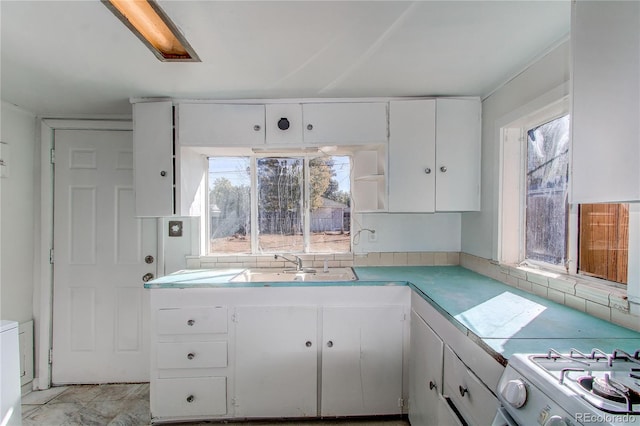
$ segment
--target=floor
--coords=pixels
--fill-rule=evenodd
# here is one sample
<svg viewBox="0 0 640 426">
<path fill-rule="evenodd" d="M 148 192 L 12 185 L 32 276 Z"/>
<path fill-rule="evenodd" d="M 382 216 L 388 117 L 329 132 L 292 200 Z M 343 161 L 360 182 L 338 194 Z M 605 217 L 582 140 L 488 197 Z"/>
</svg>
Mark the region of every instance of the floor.
<svg viewBox="0 0 640 426">
<path fill-rule="evenodd" d="M 85 426 L 96 425 L 133 426 L 150 424 L 149 405 L 149 383 L 141 384 L 79 385 L 56 387 L 43 391 L 32 392 L 22 397 L 22 425 L 27 426 L 67 426 L 80 425 Z M 401 418 L 388 420 L 333 420 L 294 422 L 231 422 L 232 425 L 270 426 L 278 424 L 313 426 L 325 425 L 356 426 L 409 426 L 409 422 Z M 201 423 L 182 423 L 173 425 L 215 425 L 216 423 L 199 422 Z"/>
</svg>

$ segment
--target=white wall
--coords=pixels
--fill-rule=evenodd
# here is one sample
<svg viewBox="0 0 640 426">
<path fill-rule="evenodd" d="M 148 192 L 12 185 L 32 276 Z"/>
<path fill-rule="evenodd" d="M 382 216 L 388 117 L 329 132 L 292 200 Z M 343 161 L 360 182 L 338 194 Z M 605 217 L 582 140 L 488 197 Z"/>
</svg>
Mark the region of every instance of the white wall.
<svg viewBox="0 0 640 426">
<path fill-rule="evenodd" d="M 353 249 L 354 253 L 383 252 L 460 252 L 461 230 L 461 213 L 409 214 L 394 214 L 375 213 L 355 215 L 352 221 L 352 231 L 354 235 L 354 244 Z M 361 232 L 359 238 L 355 236 L 360 229 L 371 229 L 376 231 L 376 241 L 370 241 L 370 233 L 366 231 Z"/>
<path fill-rule="evenodd" d="M 498 224 L 499 180 L 500 160 L 499 127 L 496 123 L 502 122 L 506 116 L 546 93 L 569 81 L 570 75 L 570 42 L 566 41 L 541 58 L 516 77 L 485 99 L 482 104 L 482 164 L 481 211 L 463 213 L 461 223 L 461 251 L 483 258 L 498 260 Z"/>
<path fill-rule="evenodd" d="M 35 116 L 3 101 L 0 107 L 1 112 L 0 139 L 9 145 L 9 177 L 0 178 L 0 248 L 0 316 L 4 319 L 24 322 L 33 319 L 34 258 L 34 210 L 40 207 L 36 200 L 39 195 L 35 192 L 36 158 L 36 121 Z"/>
</svg>

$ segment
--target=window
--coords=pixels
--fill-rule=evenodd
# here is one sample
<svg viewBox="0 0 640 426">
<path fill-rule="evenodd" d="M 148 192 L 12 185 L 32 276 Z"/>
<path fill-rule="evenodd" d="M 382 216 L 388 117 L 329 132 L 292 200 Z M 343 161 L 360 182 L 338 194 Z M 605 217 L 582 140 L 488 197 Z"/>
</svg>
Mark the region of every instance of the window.
<svg viewBox="0 0 640 426">
<path fill-rule="evenodd" d="M 291 156 L 209 157 L 209 206 L 210 210 L 209 233 L 209 253 L 325 253 L 349 252 L 351 247 L 350 228 L 350 156 L 321 156 L 289 155 Z"/>
<path fill-rule="evenodd" d="M 620 284 L 627 284 L 629 231 L 629 206 L 625 204 L 595 204 L 574 206 L 568 205 L 568 191 L 570 183 L 569 142 L 570 120 L 566 112 L 566 103 L 560 102 L 502 128 L 503 144 L 501 228 L 502 232 L 501 261 L 508 263 L 526 263 L 548 268 L 561 268 L 570 273 L 600 278 Z"/>
</svg>

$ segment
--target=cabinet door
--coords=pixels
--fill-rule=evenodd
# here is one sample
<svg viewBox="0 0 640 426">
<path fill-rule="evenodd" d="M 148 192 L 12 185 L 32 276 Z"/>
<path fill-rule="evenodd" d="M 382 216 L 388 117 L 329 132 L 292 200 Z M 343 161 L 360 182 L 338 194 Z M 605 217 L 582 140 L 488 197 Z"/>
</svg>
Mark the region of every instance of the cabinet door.
<svg viewBox="0 0 640 426">
<path fill-rule="evenodd" d="M 177 121 L 178 139 L 179 144 L 183 146 L 260 146 L 264 144 L 265 138 L 265 105 L 235 104 L 180 103 L 178 107 Z"/>
<path fill-rule="evenodd" d="M 402 364 L 403 308 L 399 306 L 384 306 L 380 307 L 340 307 L 323 309 L 322 376 L 321 416 L 329 416 L 402 414 L 399 401 L 402 397 Z"/>
<path fill-rule="evenodd" d="M 435 208 L 435 196 L 434 192 L 436 175 L 435 150 L 436 132 L 435 128 L 436 112 L 436 100 L 414 100 L 412 101 L 391 101 L 389 105 L 389 193 L 388 200 L 390 212 L 433 212 Z"/>
<path fill-rule="evenodd" d="M 317 309 L 313 307 L 249 306 L 235 308 L 235 330 L 236 334 L 235 357 L 236 378 L 235 385 L 235 395 L 236 417 L 316 417 L 317 410 Z"/>
<path fill-rule="evenodd" d="M 412 311 L 411 316 L 409 383 L 409 417 L 412 424 L 421 425 L 439 425 L 443 423 L 438 413 L 441 411 L 439 397 L 442 386 L 443 354 L 443 342 L 439 337 L 424 321 L 419 315 Z"/>
<path fill-rule="evenodd" d="M 572 51 L 572 113 L 571 178 L 570 203 L 626 202 L 640 200 L 640 169 L 637 164 L 640 156 L 640 2 L 634 1 L 607 2 L 602 1 L 572 1 L 572 24 L 571 29 Z"/>
<path fill-rule="evenodd" d="M 481 137 L 481 105 L 479 99 L 436 99 L 436 169 L 436 211 L 471 211 L 480 209 Z"/>
<path fill-rule="evenodd" d="M 324 144 L 339 145 L 387 142 L 388 132 L 387 127 L 387 103 L 321 103 L 317 104 L 303 104 L 304 142 L 308 144 Z"/>
<path fill-rule="evenodd" d="M 159 102 L 137 103 L 133 105 L 134 174 L 135 206 L 136 215 L 154 217 L 170 216 L 174 214 L 174 177 L 173 154 L 173 107 L 171 101 Z"/>
</svg>

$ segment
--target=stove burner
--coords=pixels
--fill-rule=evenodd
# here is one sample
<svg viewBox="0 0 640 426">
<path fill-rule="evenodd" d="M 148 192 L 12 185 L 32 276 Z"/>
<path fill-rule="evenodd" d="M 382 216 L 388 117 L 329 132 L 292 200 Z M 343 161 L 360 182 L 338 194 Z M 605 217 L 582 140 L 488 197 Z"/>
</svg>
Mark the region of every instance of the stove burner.
<svg viewBox="0 0 640 426">
<path fill-rule="evenodd" d="M 640 403 L 640 393 L 610 379 L 606 374 L 604 378 L 589 376 L 580 377 L 577 380 L 581 387 L 591 393 L 607 400 L 631 405 Z"/>
</svg>

